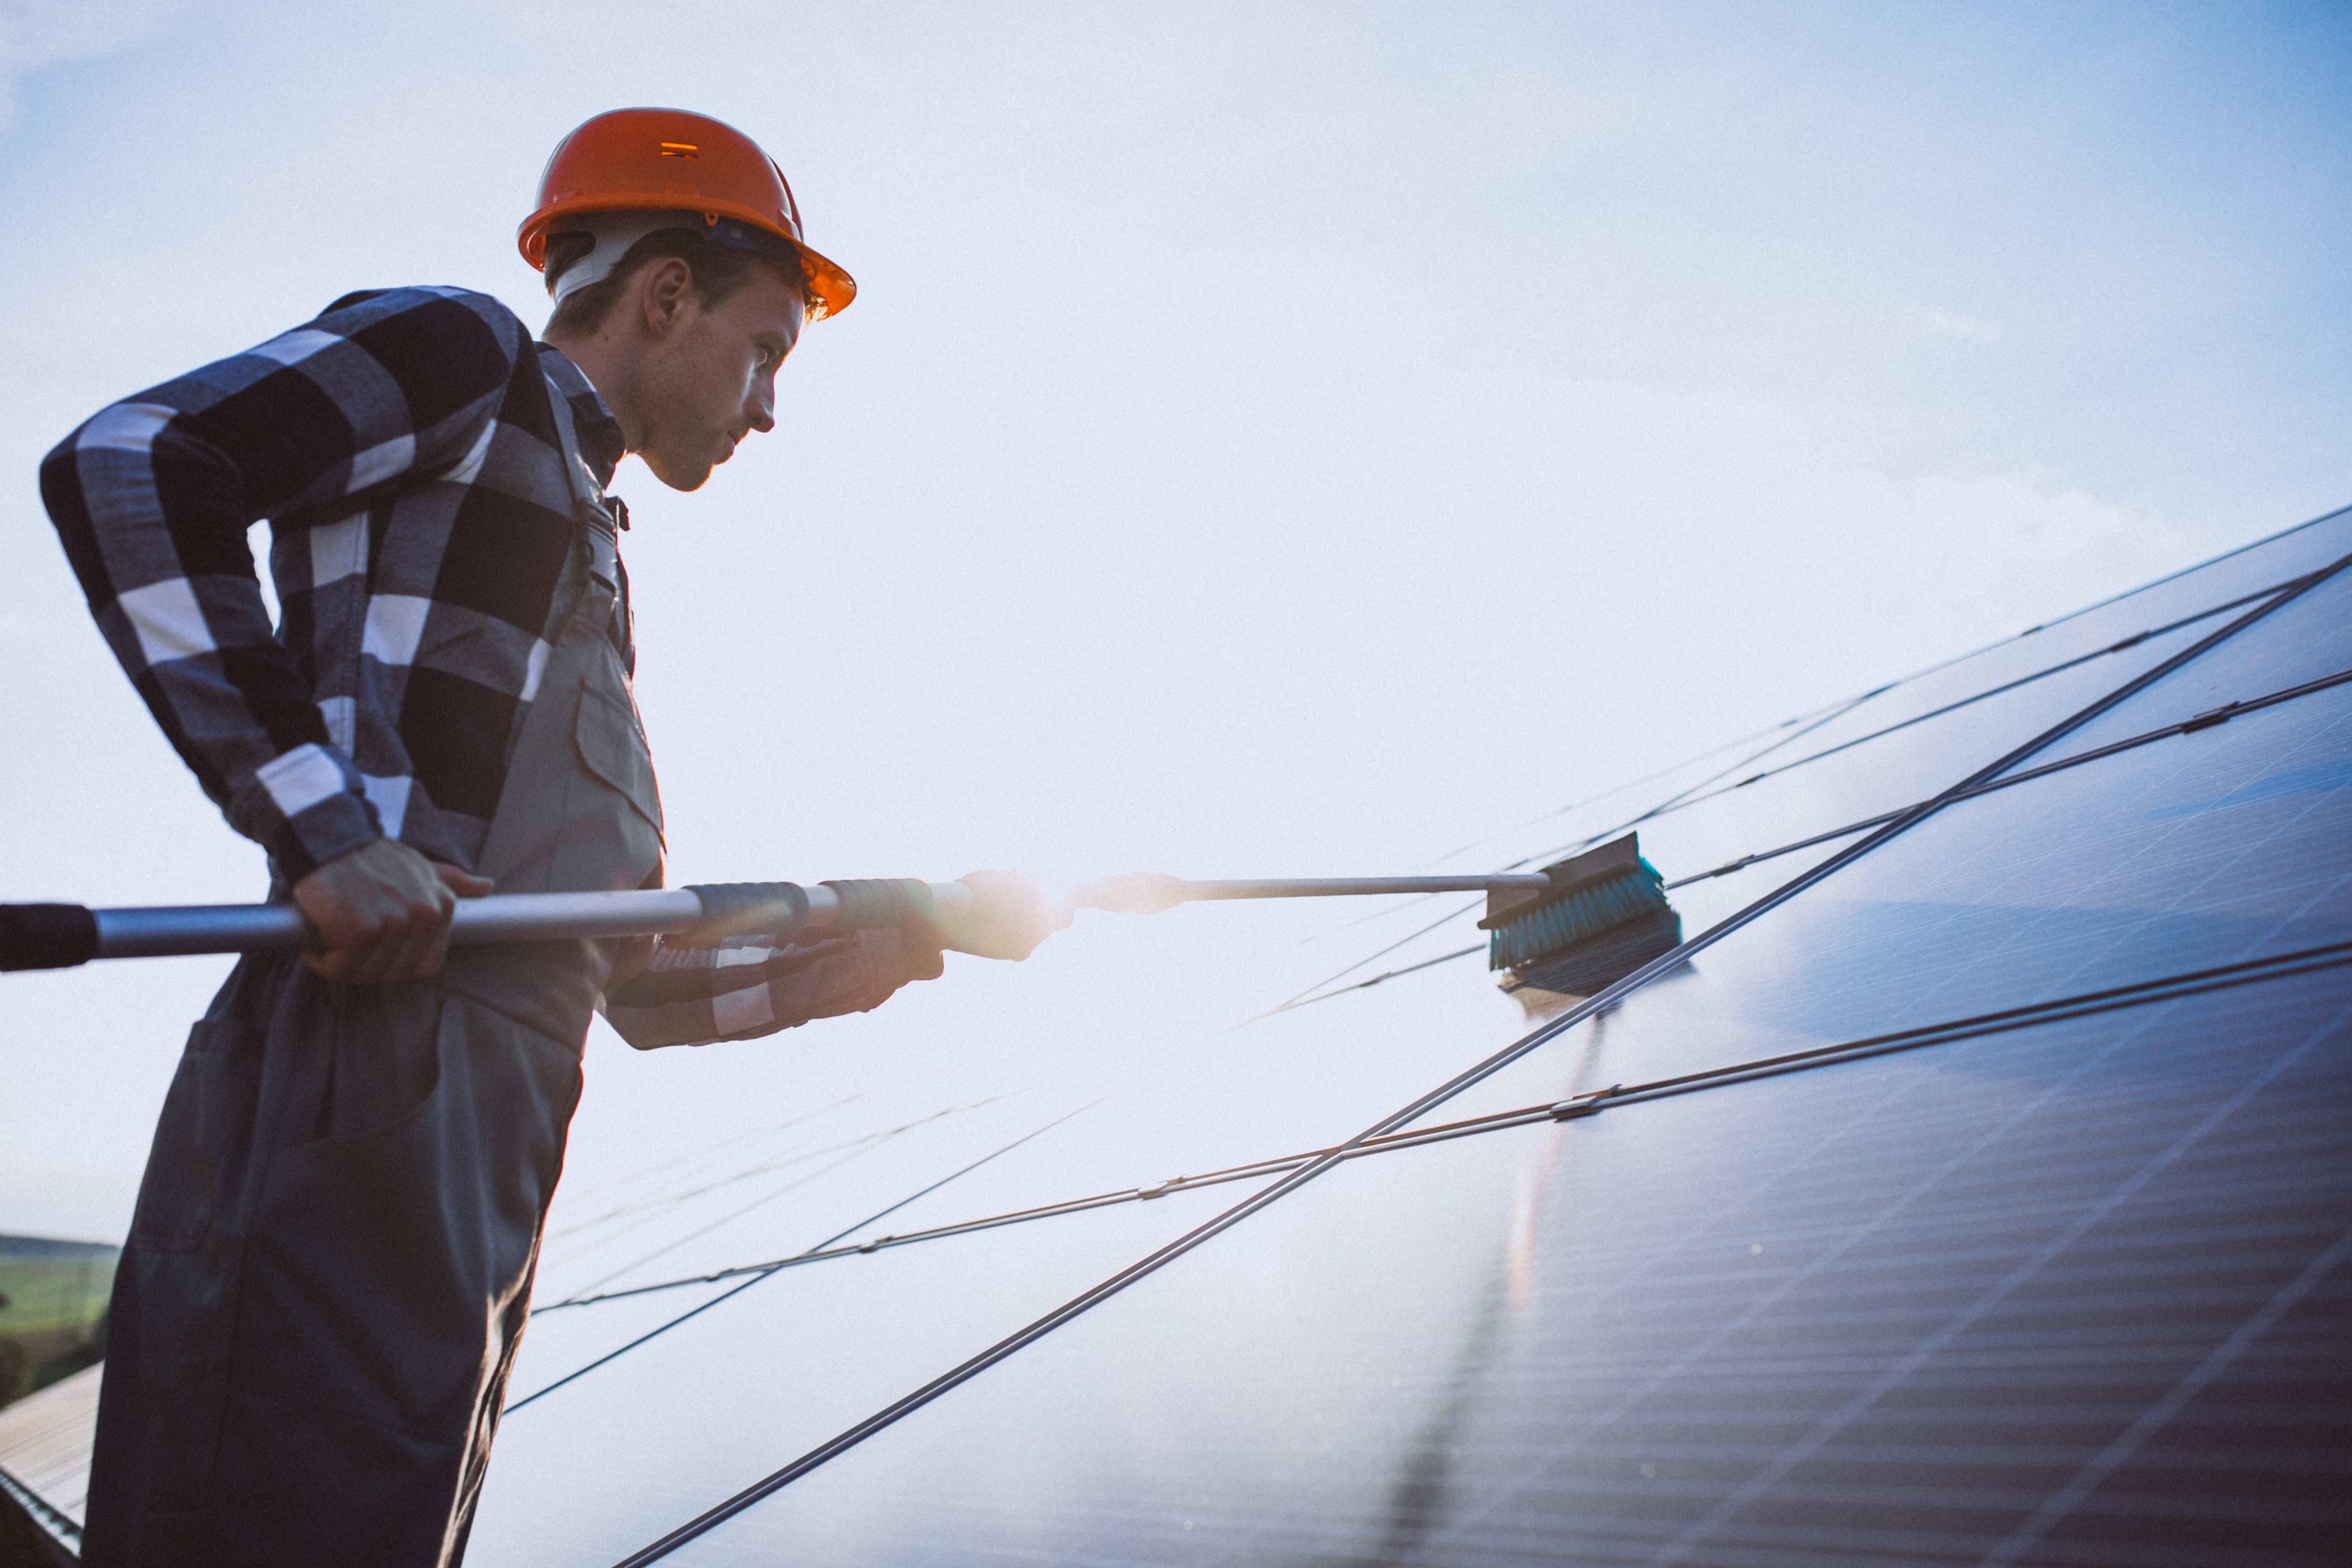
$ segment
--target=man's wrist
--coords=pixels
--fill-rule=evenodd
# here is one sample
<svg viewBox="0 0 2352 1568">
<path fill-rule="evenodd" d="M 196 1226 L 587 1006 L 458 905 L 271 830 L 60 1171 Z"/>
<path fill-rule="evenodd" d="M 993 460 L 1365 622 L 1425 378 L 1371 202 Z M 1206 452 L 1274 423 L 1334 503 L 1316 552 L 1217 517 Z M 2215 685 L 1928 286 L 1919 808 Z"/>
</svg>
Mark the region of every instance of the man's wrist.
<svg viewBox="0 0 2352 1568">
<path fill-rule="evenodd" d="M 341 796 L 306 810 L 299 817 L 283 820 L 264 843 L 281 879 L 290 886 L 320 867 L 361 849 L 386 837 L 369 805 L 359 796 Z"/>
</svg>

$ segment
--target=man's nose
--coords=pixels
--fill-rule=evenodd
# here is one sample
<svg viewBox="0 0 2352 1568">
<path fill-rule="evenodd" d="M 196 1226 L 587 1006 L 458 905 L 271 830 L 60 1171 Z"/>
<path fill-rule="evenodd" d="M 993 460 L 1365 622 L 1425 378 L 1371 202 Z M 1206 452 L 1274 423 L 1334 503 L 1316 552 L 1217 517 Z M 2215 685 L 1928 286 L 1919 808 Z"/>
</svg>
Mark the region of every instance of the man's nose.
<svg viewBox="0 0 2352 1568">
<path fill-rule="evenodd" d="M 746 402 L 745 412 L 751 429 L 765 434 L 774 429 L 772 383 L 761 382 L 754 384 Z"/>
</svg>

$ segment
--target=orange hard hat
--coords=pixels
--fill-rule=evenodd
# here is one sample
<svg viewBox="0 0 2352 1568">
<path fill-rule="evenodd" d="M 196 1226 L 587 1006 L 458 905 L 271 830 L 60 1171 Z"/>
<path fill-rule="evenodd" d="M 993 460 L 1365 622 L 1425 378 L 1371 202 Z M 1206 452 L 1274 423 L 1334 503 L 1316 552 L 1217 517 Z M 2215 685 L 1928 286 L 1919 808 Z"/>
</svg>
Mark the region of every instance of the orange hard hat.
<svg viewBox="0 0 2352 1568">
<path fill-rule="evenodd" d="M 580 125 L 557 146 L 543 173 L 537 208 L 521 225 L 518 238 L 523 258 L 544 271 L 548 236 L 565 228 L 564 219 L 604 213 L 675 211 L 699 215 L 708 235 L 724 244 L 730 234 L 766 243 L 767 236 L 782 239 L 799 260 L 812 321 L 840 313 L 856 296 L 856 283 L 844 269 L 806 245 L 795 203 L 779 166 L 750 137 L 715 119 L 684 110 L 636 107 L 603 113 Z"/>
</svg>

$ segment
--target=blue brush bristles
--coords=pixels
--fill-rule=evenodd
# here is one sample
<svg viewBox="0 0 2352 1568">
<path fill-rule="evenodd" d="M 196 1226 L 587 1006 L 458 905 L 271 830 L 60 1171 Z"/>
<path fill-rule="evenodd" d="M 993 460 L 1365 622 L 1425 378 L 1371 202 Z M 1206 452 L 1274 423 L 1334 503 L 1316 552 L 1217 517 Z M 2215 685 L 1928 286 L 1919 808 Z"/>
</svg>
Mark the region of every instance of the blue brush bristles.
<svg viewBox="0 0 2352 1568">
<path fill-rule="evenodd" d="M 1495 970 L 1517 968 L 1556 954 L 1579 942 L 1668 909 L 1663 877 L 1644 859 L 1636 858 L 1633 866 L 1618 874 L 1578 889 L 1553 901 L 1538 901 L 1533 908 L 1509 913 L 1491 929 L 1489 967 Z"/>
</svg>

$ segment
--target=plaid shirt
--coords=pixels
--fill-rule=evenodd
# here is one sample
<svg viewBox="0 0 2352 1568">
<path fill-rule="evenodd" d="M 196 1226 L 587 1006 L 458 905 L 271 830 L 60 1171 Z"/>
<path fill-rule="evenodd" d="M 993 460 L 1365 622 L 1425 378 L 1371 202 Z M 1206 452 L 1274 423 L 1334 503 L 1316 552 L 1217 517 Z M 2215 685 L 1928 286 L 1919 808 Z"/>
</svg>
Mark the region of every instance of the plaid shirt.
<svg viewBox="0 0 2352 1568">
<path fill-rule="evenodd" d="M 48 454 L 40 469 L 43 497 L 103 636 L 179 753 L 235 828 L 265 846 L 283 883 L 387 834 L 441 861 L 476 867 L 564 608 L 559 602 L 584 505 L 599 505 L 625 447 L 618 425 L 579 369 L 487 295 L 432 286 L 347 295 L 310 323 L 103 409 Z M 795 949 L 640 950 L 608 1001 L 607 1014 L 642 1046 L 743 1037 L 877 1004 L 907 980 L 940 973 L 937 948 L 883 931 Z M 264 517 L 272 522 L 270 564 L 284 616 L 273 631 L 258 588 L 246 530 Z M 625 584 L 612 634 L 631 663 Z"/>
</svg>

